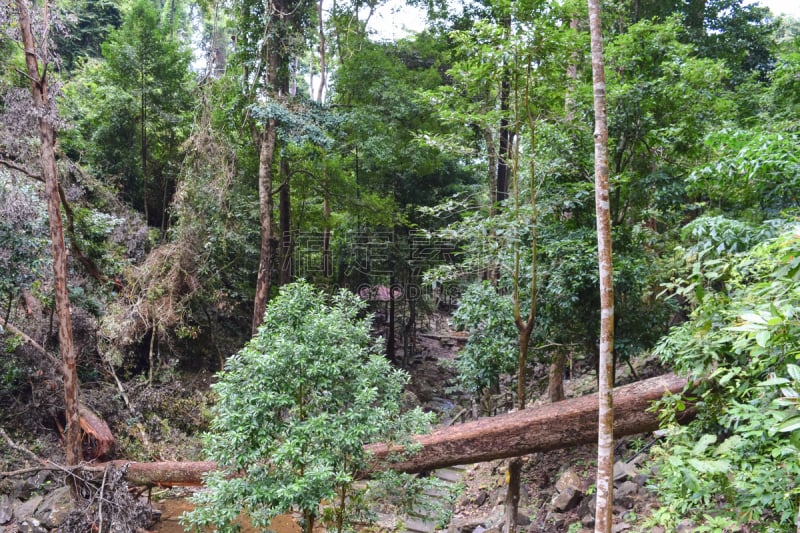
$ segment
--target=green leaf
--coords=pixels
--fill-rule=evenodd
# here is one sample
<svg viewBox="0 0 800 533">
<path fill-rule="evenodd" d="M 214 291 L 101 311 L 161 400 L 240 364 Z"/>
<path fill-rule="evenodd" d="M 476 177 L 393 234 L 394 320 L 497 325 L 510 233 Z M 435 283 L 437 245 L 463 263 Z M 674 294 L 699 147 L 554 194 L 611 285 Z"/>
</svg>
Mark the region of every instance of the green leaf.
<svg viewBox="0 0 800 533">
<path fill-rule="evenodd" d="M 777 377 L 772 377 L 758 384 L 761 387 L 770 387 L 779 385 L 783 385 L 789 383 L 789 379 Z"/>
<path fill-rule="evenodd" d="M 767 329 L 764 330 L 760 331 L 756 334 L 756 341 L 759 346 L 766 348 L 771 337 L 771 332 Z"/>
<path fill-rule="evenodd" d="M 800 429 L 800 416 L 795 416 L 781 423 L 778 427 L 778 432 L 792 432 Z"/>
</svg>

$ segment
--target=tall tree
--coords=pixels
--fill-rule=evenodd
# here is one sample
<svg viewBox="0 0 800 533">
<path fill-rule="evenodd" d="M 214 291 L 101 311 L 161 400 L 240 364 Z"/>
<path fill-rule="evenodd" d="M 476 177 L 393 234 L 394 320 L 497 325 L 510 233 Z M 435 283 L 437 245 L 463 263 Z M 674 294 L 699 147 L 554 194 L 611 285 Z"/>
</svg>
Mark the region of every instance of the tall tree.
<svg viewBox="0 0 800 533">
<path fill-rule="evenodd" d="M 239 56 L 243 65 L 242 80 L 249 109 L 248 116 L 251 134 L 258 153 L 258 183 L 261 242 L 259 263 L 253 309 L 252 332 L 256 332 L 262 321 L 269 297 L 276 256 L 277 240 L 274 227 L 274 200 L 275 162 L 278 155 L 278 130 L 289 96 L 290 74 L 298 42 L 303 42 L 304 33 L 309 23 L 314 4 L 312 0 L 272 0 L 268 2 L 243 2 L 240 14 Z"/>
<path fill-rule="evenodd" d="M 139 154 L 132 162 L 128 156 L 129 169 L 119 169 L 128 176 L 129 195 L 135 191 L 137 207 L 141 206 L 148 222 L 154 225 L 163 225 L 174 182 L 176 152 L 186 133 L 182 127 L 183 116 L 189 107 L 188 90 L 190 54 L 170 29 L 172 24 L 160 22 L 158 13 L 151 0 L 136 0 L 120 29 L 112 33 L 108 42 L 103 45 L 103 54 L 107 61 L 107 79 L 124 97 L 122 101 L 131 120 L 107 131 L 107 134 L 129 139 L 131 152 Z M 105 138 L 108 143 L 118 142 L 117 138 Z"/>
<path fill-rule="evenodd" d="M 73 343 L 72 328 L 67 281 L 67 259 L 61 215 L 57 168 L 55 157 L 56 132 L 55 121 L 56 114 L 53 98 L 49 90 L 48 67 L 52 67 L 48 45 L 48 26 L 45 13 L 45 19 L 38 46 L 34 34 L 34 28 L 26 0 L 16 0 L 21 40 L 24 49 L 27 74 L 31 86 L 32 106 L 37 117 L 40 142 L 40 160 L 45 184 L 52 245 L 55 301 L 59 325 L 59 347 L 62 359 L 66 416 L 66 461 L 68 466 L 78 465 L 81 460 L 81 435 L 78 399 L 78 382 L 75 347 Z M 76 487 L 71 485 L 72 498 L 78 498 Z"/>
<path fill-rule="evenodd" d="M 595 189 L 601 313 L 598 382 L 598 442 L 597 491 L 595 526 L 596 533 L 611 533 L 612 522 L 614 449 L 613 444 L 613 347 L 614 307 L 609 183 L 608 142 L 608 125 L 606 105 L 604 59 L 600 0 L 588 0 L 589 12 L 594 103 Z"/>
</svg>

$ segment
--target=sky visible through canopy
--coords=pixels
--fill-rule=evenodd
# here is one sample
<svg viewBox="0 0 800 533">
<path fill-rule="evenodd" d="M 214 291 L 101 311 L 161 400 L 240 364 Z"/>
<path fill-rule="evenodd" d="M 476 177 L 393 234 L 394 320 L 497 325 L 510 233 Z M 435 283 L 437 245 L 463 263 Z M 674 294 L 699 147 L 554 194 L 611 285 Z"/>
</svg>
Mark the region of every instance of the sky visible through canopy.
<svg viewBox="0 0 800 533">
<path fill-rule="evenodd" d="M 375 13 L 370 21 L 369 27 L 374 33 L 373 38 L 377 40 L 395 40 L 406 36 L 414 32 L 421 31 L 425 25 L 425 10 L 407 6 L 403 0 L 391 0 Z M 787 15 L 800 19 L 800 0 L 759 0 L 758 3 L 769 8 L 776 15 Z"/>
</svg>

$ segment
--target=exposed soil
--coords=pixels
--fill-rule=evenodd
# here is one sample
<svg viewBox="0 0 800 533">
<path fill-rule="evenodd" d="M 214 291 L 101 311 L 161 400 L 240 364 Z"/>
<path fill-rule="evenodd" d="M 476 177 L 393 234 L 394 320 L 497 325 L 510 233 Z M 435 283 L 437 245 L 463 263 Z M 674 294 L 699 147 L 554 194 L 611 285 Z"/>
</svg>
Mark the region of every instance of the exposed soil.
<svg viewBox="0 0 800 533">
<path fill-rule="evenodd" d="M 182 514 L 195 508 L 190 502 L 182 498 L 169 498 L 154 503 L 154 507 L 162 513 L 160 521 L 153 530 L 163 533 L 186 533 L 179 521 Z M 288 515 L 279 515 L 270 523 L 270 530 L 276 533 L 301 533 L 301 529 L 292 517 Z M 241 519 L 240 524 L 240 533 L 258 533 L 260 530 L 254 527 L 245 519 Z"/>
</svg>

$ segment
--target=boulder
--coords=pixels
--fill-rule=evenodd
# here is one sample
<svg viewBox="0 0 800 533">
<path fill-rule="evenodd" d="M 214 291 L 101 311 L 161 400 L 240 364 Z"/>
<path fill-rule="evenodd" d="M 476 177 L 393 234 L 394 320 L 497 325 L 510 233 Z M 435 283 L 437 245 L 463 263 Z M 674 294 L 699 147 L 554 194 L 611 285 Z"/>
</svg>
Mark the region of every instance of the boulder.
<svg viewBox="0 0 800 533">
<path fill-rule="evenodd" d="M 69 487 L 62 486 L 47 495 L 38 507 L 34 517 L 41 521 L 42 525 L 50 529 L 59 527 L 64 521 L 72 508 L 70 498 Z"/>
<path fill-rule="evenodd" d="M 632 479 L 637 476 L 639 472 L 637 468 L 634 464 L 621 461 L 617 461 L 614 465 L 614 472 L 613 476 L 615 482 L 626 478 L 628 479 Z"/>
<path fill-rule="evenodd" d="M 635 494 L 639 492 L 639 485 L 632 481 L 626 481 L 617 487 L 615 487 L 614 496 L 616 498 L 622 499 Z"/>
<path fill-rule="evenodd" d="M 485 517 L 475 517 L 469 516 L 467 517 L 462 517 L 455 520 L 451 523 L 452 530 L 457 533 L 474 533 L 479 526 L 484 532 L 487 528 L 484 527 Z"/>
<path fill-rule="evenodd" d="M 563 473 L 556 482 L 555 487 L 558 492 L 562 492 L 566 489 L 569 488 L 576 492 L 584 493 L 584 484 L 578 475 L 574 468 L 570 467 Z"/>
<path fill-rule="evenodd" d="M 592 495 L 583 499 L 577 509 L 577 513 L 580 518 L 583 525 L 589 527 L 593 526 L 595 521 L 596 495 Z"/>
<path fill-rule="evenodd" d="M 13 507 L 11 499 L 8 495 L 2 494 L 4 495 L 0 495 L 0 526 L 4 525 L 9 523 L 13 517 Z"/>
<path fill-rule="evenodd" d="M 36 495 L 14 507 L 14 514 L 18 521 L 33 517 L 36 510 L 43 500 L 43 496 L 39 495 Z"/>
<path fill-rule="evenodd" d="M 18 533 L 47 533 L 47 529 L 41 526 L 40 522 L 34 518 L 28 518 L 19 523 L 18 528 Z"/>
<path fill-rule="evenodd" d="M 582 497 L 582 493 L 570 487 L 565 487 L 563 491 L 558 492 L 551 501 L 551 505 L 556 511 L 563 512 L 569 511 L 577 506 Z"/>
<path fill-rule="evenodd" d="M 473 500 L 475 505 L 480 508 L 487 500 L 489 495 L 488 495 L 487 491 L 482 489 L 478 493 Z"/>
</svg>

